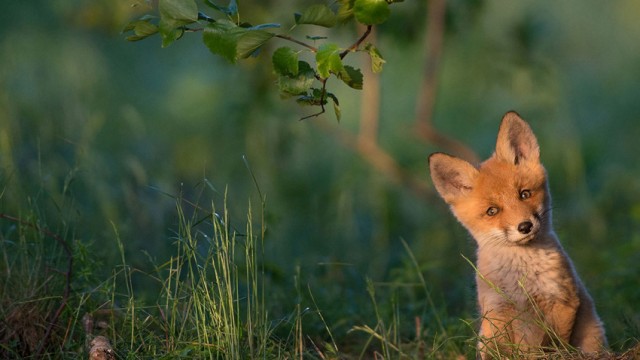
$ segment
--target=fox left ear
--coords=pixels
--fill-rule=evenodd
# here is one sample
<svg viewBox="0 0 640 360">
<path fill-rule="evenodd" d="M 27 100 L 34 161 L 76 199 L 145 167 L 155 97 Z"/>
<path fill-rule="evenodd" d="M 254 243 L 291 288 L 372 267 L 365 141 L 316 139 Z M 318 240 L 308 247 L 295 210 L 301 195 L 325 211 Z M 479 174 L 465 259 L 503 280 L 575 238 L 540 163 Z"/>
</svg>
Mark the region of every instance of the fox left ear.
<svg viewBox="0 0 640 360">
<path fill-rule="evenodd" d="M 517 113 L 512 111 L 505 114 L 502 120 L 498 134 L 495 155 L 499 158 L 503 160 L 517 165 L 522 162 L 529 161 L 539 162 L 539 146 L 537 140 L 530 127 Z"/>
<path fill-rule="evenodd" d="M 472 165 L 466 161 L 443 153 L 435 153 L 430 155 L 429 160 L 429 164 L 431 176 L 434 185 L 437 191 L 448 204 L 451 204 L 461 197 L 469 193 L 472 189 L 476 178 L 478 174 L 478 170 Z"/>
</svg>

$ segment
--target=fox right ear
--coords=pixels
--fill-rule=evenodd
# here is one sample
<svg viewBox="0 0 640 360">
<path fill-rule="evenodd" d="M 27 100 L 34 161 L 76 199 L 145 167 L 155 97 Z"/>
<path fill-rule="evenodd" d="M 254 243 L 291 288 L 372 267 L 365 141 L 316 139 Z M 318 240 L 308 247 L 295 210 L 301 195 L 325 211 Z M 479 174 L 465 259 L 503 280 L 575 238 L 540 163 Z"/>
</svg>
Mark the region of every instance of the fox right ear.
<svg viewBox="0 0 640 360">
<path fill-rule="evenodd" d="M 537 140 L 529 125 L 515 112 L 512 111 L 505 114 L 501 123 L 497 138 L 495 155 L 499 158 L 503 160 L 517 165 L 522 162 L 530 161 L 539 162 L 540 151 Z"/>
<path fill-rule="evenodd" d="M 435 187 L 438 192 L 445 201 L 445 202 L 450 203 L 460 196 L 465 194 L 472 190 L 474 181 L 479 171 L 475 167 L 466 161 L 460 159 L 443 153 L 433 153 L 429 158 L 430 173 Z"/>
</svg>

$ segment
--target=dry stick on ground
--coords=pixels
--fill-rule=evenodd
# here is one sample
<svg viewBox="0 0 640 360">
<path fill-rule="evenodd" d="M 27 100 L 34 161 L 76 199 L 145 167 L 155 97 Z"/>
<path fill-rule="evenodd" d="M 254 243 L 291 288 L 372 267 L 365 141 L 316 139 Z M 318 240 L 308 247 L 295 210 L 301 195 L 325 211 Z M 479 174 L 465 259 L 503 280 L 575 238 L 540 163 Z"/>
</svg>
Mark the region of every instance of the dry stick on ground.
<svg viewBox="0 0 640 360">
<path fill-rule="evenodd" d="M 416 115 L 415 124 L 417 132 L 420 138 L 473 163 L 478 163 L 479 159 L 477 155 L 470 149 L 462 143 L 455 140 L 437 131 L 432 122 L 437 91 L 438 83 L 438 78 L 442 56 L 445 26 L 446 0 L 430 0 L 428 4 L 426 26 L 426 41 L 427 55 L 425 60 L 423 78 L 416 105 Z"/>
<path fill-rule="evenodd" d="M 15 217 L 1 213 L 0 214 L 0 219 L 5 219 L 26 227 L 32 228 L 46 236 L 52 238 L 61 245 L 67 258 L 67 267 L 66 271 L 62 273 L 65 279 L 65 286 L 62 297 L 61 303 L 52 316 L 47 326 L 45 334 L 36 352 L 35 357 L 40 358 L 47 345 L 52 332 L 62 312 L 67 305 L 70 294 L 70 287 L 72 274 L 73 258 L 71 248 L 67 242 L 60 236 L 45 228 L 42 228 L 34 223 L 25 221 Z"/>
<path fill-rule="evenodd" d="M 110 343 L 109 339 L 103 336 L 96 336 L 90 343 L 89 356 L 89 360 L 116 360 L 116 355 L 114 350 Z"/>
</svg>

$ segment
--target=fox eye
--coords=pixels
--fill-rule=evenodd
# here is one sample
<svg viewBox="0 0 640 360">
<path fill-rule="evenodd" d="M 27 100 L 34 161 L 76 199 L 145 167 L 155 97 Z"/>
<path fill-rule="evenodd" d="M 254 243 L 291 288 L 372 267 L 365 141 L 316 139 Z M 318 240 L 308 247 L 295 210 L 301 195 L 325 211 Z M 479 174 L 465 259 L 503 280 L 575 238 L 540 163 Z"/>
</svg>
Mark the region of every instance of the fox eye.
<svg viewBox="0 0 640 360">
<path fill-rule="evenodd" d="M 495 216 L 499 211 L 500 210 L 496 207 L 490 207 L 486 210 L 486 214 L 489 216 Z"/>
<path fill-rule="evenodd" d="M 527 189 L 520 191 L 520 199 L 525 200 L 531 197 L 531 191 Z"/>
</svg>

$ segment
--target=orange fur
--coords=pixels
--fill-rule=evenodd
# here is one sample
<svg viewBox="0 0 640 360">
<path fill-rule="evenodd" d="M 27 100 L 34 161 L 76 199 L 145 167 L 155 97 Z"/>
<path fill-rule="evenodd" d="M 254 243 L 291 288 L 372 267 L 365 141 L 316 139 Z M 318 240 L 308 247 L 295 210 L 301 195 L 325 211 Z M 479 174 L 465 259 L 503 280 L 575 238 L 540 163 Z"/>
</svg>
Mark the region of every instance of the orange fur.
<svg viewBox="0 0 640 360">
<path fill-rule="evenodd" d="M 528 124 L 513 111 L 504 116 L 499 130 L 495 153 L 477 168 L 465 161 L 442 153 L 433 153 L 429 159 L 432 180 L 437 191 L 450 206 L 453 213 L 472 235 L 478 244 L 476 280 L 479 307 L 482 318 L 478 348 L 480 357 L 486 359 L 493 350 L 502 353 L 520 352 L 551 347 L 573 346 L 586 353 L 592 353 L 604 350 L 607 345 L 603 326 L 596 313 L 593 301 L 576 273 L 570 260 L 557 239 L 551 225 L 551 199 L 548 189 L 546 172 L 539 159 L 539 145 Z"/>
</svg>

